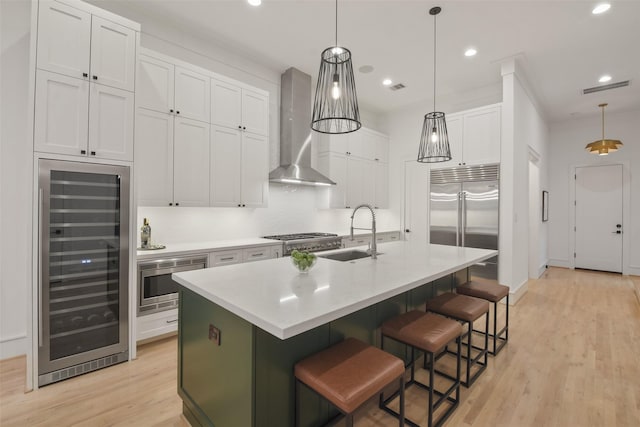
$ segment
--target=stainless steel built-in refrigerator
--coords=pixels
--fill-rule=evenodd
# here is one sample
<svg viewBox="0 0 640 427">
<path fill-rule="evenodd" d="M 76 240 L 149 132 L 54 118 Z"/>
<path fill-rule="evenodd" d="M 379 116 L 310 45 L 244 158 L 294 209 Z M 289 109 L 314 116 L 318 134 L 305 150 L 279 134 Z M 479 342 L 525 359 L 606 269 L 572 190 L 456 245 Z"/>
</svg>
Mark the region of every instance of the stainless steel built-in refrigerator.
<svg viewBox="0 0 640 427">
<path fill-rule="evenodd" d="M 430 179 L 430 243 L 437 244 L 498 250 L 499 213 L 499 164 L 491 165 L 465 166 L 455 168 L 431 170 Z M 470 276 L 497 280 L 498 270 L 498 255 L 482 263 L 470 267 Z"/>
<path fill-rule="evenodd" d="M 39 160 L 39 258 L 38 381 L 41 386 L 128 360 L 129 199 L 129 167 L 46 160 Z"/>
</svg>

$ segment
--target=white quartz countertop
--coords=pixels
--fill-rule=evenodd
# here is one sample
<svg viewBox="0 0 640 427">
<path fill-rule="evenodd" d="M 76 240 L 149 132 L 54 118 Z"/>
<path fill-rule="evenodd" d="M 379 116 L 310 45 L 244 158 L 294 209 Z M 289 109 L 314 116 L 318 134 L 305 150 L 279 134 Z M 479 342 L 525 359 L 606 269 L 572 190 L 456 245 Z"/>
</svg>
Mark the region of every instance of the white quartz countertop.
<svg viewBox="0 0 640 427">
<path fill-rule="evenodd" d="M 493 250 L 422 244 L 402 241 L 383 244 L 377 260 L 366 258 L 346 262 L 336 261 L 319 257 L 315 266 L 306 274 L 299 273 L 293 266 L 289 257 L 172 274 L 173 279 L 188 289 L 281 339 L 286 339 L 387 299 L 496 255 L 498 251 Z M 330 252 L 349 251 L 342 249 Z"/>
<path fill-rule="evenodd" d="M 250 246 L 265 246 L 282 244 L 282 241 L 260 238 L 247 238 L 243 239 L 223 240 L 216 241 L 198 242 L 184 243 L 166 244 L 166 249 L 154 250 L 137 250 L 137 259 L 140 260 L 160 258 L 201 253 L 205 254 L 211 251 L 226 249 L 232 249 Z"/>
</svg>

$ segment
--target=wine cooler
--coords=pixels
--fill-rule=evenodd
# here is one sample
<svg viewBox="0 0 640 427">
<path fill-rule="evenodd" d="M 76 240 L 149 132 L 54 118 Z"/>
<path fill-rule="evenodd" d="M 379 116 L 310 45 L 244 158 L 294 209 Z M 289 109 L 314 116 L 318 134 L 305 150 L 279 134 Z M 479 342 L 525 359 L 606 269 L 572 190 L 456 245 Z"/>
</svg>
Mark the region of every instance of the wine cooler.
<svg viewBox="0 0 640 427">
<path fill-rule="evenodd" d="M 129 167 L 47 160 L 39 160 L 39 267 L 38 382 L 41 386 L 128 360 L 128 296 L 129 260 Z"/>
</svg>

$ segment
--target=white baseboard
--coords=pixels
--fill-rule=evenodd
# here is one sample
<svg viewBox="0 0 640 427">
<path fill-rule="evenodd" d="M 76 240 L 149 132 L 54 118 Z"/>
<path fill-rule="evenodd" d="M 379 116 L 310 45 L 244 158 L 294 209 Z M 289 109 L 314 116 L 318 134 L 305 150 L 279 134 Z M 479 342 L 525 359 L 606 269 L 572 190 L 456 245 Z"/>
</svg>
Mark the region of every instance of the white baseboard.
<svg viewBox="0 0 640 427">
<path fill-rule="evenodd" d="M 26 335 L 22 335 L 6 338 L 0 339 L 0 360 L 11 358 L 16 356 L 25 355 L 27 352 L 28 344 Z"/>
<path fill-rule="evenodd" d="M 516 289 L 511 289 L 509 293 L 509 304 L 512 305 L 516 305 L 519 300 L 525 295 L 528 289 L 527 281 L 523 281 Z"/>
<path fill-rule="evenodd" d="M 542 274 L 546 271 L 548 263 L 548 261 L 545 262 L 539 266 L 538 273 L 538 278 L 542 276 Z"/>
<path fill-rule="evenodd" d="M 566 268 L 572 268 L 571 263 L 567 260 L 553 259 L 549 259 L 547 264 L 550 266 Z"/>
<path fill-rule="evenodd" d="M 628 275 L 640 276 L 640 267 L 631 267 L 631 265 L 628 269 Z"/>
</svg>

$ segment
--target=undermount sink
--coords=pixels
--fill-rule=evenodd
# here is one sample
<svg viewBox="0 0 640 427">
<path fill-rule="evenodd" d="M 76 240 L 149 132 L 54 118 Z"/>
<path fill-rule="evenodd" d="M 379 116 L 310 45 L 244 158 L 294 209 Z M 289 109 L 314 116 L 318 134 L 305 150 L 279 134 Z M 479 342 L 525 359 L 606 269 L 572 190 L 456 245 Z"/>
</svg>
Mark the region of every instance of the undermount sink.
<svg viewBox="0 0 640 427">
<path fill-rule="evenodd" d="M 349 261 L 369 257 L 372 255 L 366 251 L 358 250 L 350 250 L 346 251 L 329 254 L 321 255 L 317 255 L 320 257 L 340 261 Z"/>
</svg>

